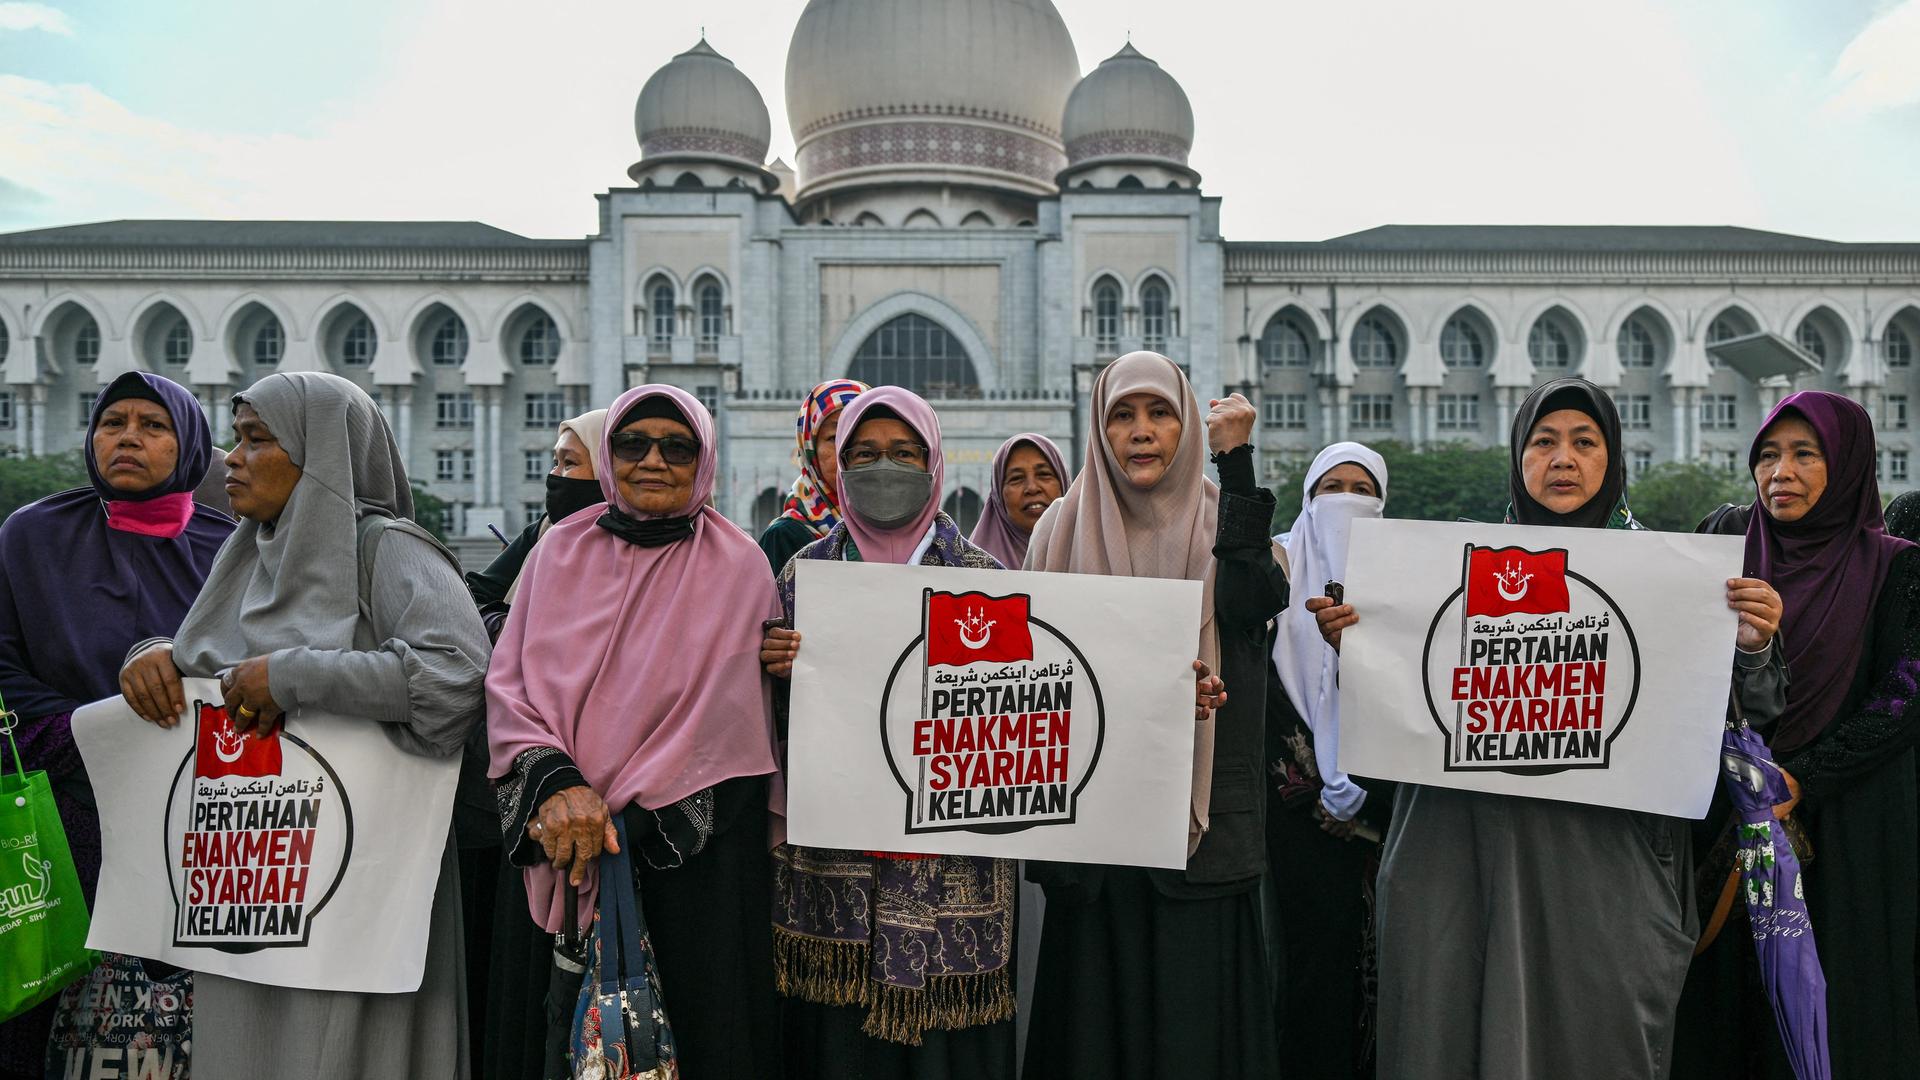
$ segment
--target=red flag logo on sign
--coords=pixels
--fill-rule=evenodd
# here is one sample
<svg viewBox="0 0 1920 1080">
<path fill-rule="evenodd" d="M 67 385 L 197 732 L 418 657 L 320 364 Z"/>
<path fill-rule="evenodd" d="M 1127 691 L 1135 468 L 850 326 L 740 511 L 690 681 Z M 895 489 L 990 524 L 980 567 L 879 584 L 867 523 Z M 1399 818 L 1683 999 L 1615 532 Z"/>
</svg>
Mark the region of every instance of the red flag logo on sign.
<svg viewBox="0 0 1920 1080">
<path fill-rule="evenodd" d="M 1004 663 L 1035 658 L 1029 619 L 1029 597 L 1023 594 L 995 598 L 978 592 L 954 593 L 928 593 L 926 658 L 928 666 L 962 666 L 978 662 Z"/>
<path fill-rule="evenodd" d="M 235 730 L 224 707 L 201 703 L 198 707 L 197 743 L 195 761 L 195 775 L 206 779 L 233 775 L 254 777 L 280 774 L 282 770 L 282 749 L 277 733 L 262 739 L 251 733 L 242 733 Z"/>
<path fill-rule="evenodd" d="M 1565 613 L 1571 609 L 1566 574 L 1566 551 L 1531 552 L 1517 547 L 1495 548 L 1474 547 L 1470 555 L 1466 587 L 1466 615 L 1498 617 L 1516 613 L 1529 614 Z"/>
</svg>

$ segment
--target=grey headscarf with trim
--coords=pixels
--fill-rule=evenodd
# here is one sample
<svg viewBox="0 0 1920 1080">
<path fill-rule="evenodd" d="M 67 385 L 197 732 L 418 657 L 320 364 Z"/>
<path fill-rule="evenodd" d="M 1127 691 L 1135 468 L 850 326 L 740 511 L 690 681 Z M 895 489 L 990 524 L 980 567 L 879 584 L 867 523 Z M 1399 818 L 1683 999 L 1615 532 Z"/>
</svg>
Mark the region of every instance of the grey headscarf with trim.
<svg viewBox="0 0 1920 1080">
<path fill-rule="evenodd" d="M 326 373 L 300 372 L 269 375 L 232 399 L 251 406 L 302 473 L 279 519 L 267 525 L 244 519 L 220 550 L 201 591 L 182 624 L 174 644 L 174 661 L 186 676 L 208 677 L 242 660 L 285 648 L 352 649 L 359 616 L 358 520 L 371 513 L 407 521 L 414 511 L 411 491 L 395 439 L 373 399 L 348 380 Z"/>
</svg>

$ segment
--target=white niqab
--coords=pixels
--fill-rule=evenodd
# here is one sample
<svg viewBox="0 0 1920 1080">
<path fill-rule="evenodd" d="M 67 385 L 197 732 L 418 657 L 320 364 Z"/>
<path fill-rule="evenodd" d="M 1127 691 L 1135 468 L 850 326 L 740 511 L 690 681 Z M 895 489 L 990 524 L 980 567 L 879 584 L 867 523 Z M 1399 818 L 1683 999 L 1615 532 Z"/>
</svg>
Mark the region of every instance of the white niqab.
<svg viewBox="0 0 1920 1080">
<path fill-rule="evenodd" d="M 1313 734 L 1316 764 L 1322 781 L 1321 804 L 1329 815 L 1344 822 L 1354 818 L 1368 794 L 1338 768 L 1339 702 L 1337 683 L 1338 655 L 1320 635 L 1315 617 L 1303 607 L 1306 597 L 1322 595 L 1325 582 L 1344 580 L 1349 535 L 1354 519 L 1382 517 L 1388 480 L 1385 461 L 1378 453 L 1360 443 L 1344 442 L 1329 445 L 1316 456 L 1304 479 L 1302 509 L 1287 537 L 1285 546 L 1294 599 L 1280 615 L 1273 659 L 1286 694 Z M 1370 472 L 1381 492 L 1380 498 L 1346 493 L 1313 496 L 1314 488 L 1327 472 L 1342 464 L 1356 464 Z"/>
</svg>

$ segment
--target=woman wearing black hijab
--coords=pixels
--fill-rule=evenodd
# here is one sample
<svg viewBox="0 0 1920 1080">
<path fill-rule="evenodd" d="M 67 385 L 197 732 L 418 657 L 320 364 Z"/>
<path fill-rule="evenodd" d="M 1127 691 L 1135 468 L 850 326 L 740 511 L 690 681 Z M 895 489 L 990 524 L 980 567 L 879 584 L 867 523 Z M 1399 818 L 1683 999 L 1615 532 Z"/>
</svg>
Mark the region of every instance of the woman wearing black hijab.
<svg viewBox="0 0 1920 1080">
<path fill-rule="evenodd" d="M 1687 824 L 1679 819 L 1606 807 L 1407 784 L 1399 788 L 1378 882 L 1379 1074 L 1383 1077 L 1499 1077 L 1505 1080 L 1604 1080 L 1668 1076 L 1675 1009 L 1695 939 Z M 1509 524 L 1639 530 L 1627 506 L 1619 420 L 1610 396 L 1584 379 L 1559 379 L 1535 389 L 1517 412 L 1510 439 Z M 1772 644 L 1780 600 L 1764 582 L 1736 578 L 1728 583 L 1728 605 L 1741 614 L 1733 686 L 1749 716 L 1777 716 L 1784 702 L 1784 676 Z M 1317 598 L 1306 602 L 1337 649 L 1340 630 L 1356 621 L 1353 607 Z"/>
</svg>

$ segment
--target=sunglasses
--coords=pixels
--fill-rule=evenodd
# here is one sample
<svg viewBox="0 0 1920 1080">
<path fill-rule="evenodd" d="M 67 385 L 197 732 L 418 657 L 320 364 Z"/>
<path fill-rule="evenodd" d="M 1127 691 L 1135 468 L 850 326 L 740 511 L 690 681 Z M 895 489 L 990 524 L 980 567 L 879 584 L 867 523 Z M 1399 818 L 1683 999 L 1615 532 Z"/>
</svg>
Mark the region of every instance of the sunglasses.
<svg viewBox="0 0 1920 1080">
<path fill-rule="evenodd" d="M 611 453 L 619 460 L 636 463 L 645 461 L 657 445 L 664 462 L 669 465 L 682 466 L 694 463 L 698 457 L 701 444 L 690 438 L 674 435 L 655 437 L 639 433 L 621 432 L 609 436 Z"/>
</svg>

